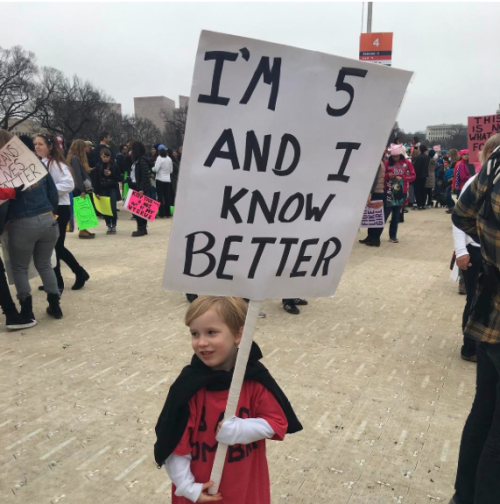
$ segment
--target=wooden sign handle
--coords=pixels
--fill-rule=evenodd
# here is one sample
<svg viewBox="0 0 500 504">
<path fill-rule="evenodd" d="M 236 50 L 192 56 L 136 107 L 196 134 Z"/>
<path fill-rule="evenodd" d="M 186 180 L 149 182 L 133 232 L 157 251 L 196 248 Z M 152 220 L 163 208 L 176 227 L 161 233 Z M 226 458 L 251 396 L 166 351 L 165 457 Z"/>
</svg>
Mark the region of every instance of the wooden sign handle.
<svg viewBox="0 0 500 504">
<path fill-rule="evenodd" d="M 224 417 L 226 419 L 235 416 L 248 361 L 261 305 L 261 301 L 250 301 L 246 318 L 241 342 L 239 346 L 236 363 L 230 389 Z M 211 474 L 210 481 L 214 482 L 213 486 L 209 488 L 208 493 L 213 495 L 218 493 L 228 446 L 228 445 L 219 442 L 217 449 Z"/>
</svg>

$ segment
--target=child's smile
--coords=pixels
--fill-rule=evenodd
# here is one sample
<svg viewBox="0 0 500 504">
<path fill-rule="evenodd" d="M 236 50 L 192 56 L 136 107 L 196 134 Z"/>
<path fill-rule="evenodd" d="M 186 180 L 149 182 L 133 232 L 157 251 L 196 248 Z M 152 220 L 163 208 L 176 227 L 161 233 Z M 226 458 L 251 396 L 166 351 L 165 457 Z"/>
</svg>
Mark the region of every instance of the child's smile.
<svg viewBox="0 0 500 504">
<path fill-rule="evenodd" d="M 238 345 L 241 339 L 241 334 L 233 335 L 230 329 L 223 321 L 215 309 L 210 309 L 191 322 L 190 329 L 192 336 L 192 347 L 196 354 L 206 365 L 215 370 L 223 370 L 227 371 L 231 370 L 234 366 L 236 359 Z"/>
</svg>

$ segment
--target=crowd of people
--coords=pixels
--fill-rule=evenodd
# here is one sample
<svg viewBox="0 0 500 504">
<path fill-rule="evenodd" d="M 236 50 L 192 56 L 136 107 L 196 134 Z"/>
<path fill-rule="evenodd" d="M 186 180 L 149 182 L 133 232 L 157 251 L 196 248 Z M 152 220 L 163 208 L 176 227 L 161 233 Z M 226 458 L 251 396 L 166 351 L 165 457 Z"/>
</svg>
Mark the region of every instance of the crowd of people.
<svg viewBox="0 0 500 504">
<path fill-rule="evenodd" d="M 454 248 L 452 262 L 461 272 L 466 300 L 462 318 L 463 345 L 461 351 L 462 359 L 478 363 L 476 397 L 462 437 L 454 497 L 449 504 L 493 504 L 500 494 L 500 459 L 498 454 L 500 428 L 500 133 L 487 140 L 480 154 L 481 172 L 469 163 L 469 151 L 429 149 L 415 137 L 413 144 L 404 144 L 396 138 L 383 155 L 367 201 L 384 201 L 385 222 L 390 217 L 389 242 L 398 243 L 398 228 L 410 208 L 421 211 L 440 206 L 452 217 Z M 132 141 L 120 146 L 115 156 L 109 135 L 104 131 L 98 146 L 81 139 L 74 140 L 64 153 L 61 140 L 45 132 L 22 140 L 38 156 L 48 174 L 29 188 L 0 188 L 0 199 L 9 201 L 0 214 L 0 234 L 7 238 L 9 258 L 20 310 L 12 299 L 3 263 L 0 259 L 0 304 L 6 317 L 6 328 L 13 330 L 32 327 L 37 323 L 33 310 L 29 271 L 31 261 L 41 278 L 48 302 L 47 313 L 56 319 L 62 318 L 61 300 L 65 287 L 60 265 L 65 261 L 75 277 L 71 290 L 83 289 L 90 276 L 66 245 L 66 235 L 71 219 L 71 198 L 109 197 L 113 215 L 104 216 L 108 235 L 116 234 L 118 215 L 117 203 L 129 188 L 160 201 L 159 219 L 172 217 L 183 148 L 173 151 L 162 144 L 155 144 L 148 153 L 142 142 Z M 237 502 L 243 485 L 252 502 L 270 502 L 269 482 L 264 448 L 251 467 L 247 464 L 234 464 L 235 476 L 241 485 L 223 485 L 219 493 L 210 496 L 210 472 L 215 454 L 211 448 L 207 457 L 193 459 L 192 450 L 197 442 L 213 448 L 218 443 L 251 445 L 255 450 L 269 439 L 279 439 L 302 428 L 287 398 L 260 361 L 262 354 L 254 342 L 242 392 L 246 414 L 223 421 L 222 417 L 247 310 L 247 300 L 187 295 L 190 305 L 185 319 L 192 336 L 193 360 L 172 386 L 157 426 L 156 460 L 159 466 L 164 465 L 173 483 L 173 502 L 216 502 L 228 497 L 227 502 Z M 380 247 L 382 228 L 369 228 L 367 237 L 359 241 L 367 246 Z M 286 312 L 297 314 L 308 302 L 299 298 L 282 300 Z M 133 237 L 147 236 L 147 220 L 134 216 L 138 226 Z M 257 470 L 264 483 L 250 487 L 245 482 Z M 0 149 L 12 139 L 11 133 L 0 129 Z M 79 231 L 81 239 L 92 239 L 96 235 L 88 231 Z M 51 263 L 55 252 L 56 264 Z"/>
<path fill-rule="evenodd" d="M 33 137 L 25 136 L 20 137 L 26 146 L 35 153 L 47 171 L 47 175 L 37 183 L 24 190 L 24 186 L 14 189 L 0 188 L 0 199 L 9 201 L 1 206 L 0 221 L 0 233 L 4 242 L 8 244 L 9 263 L 20 306 L 19 311 L 11 296 L 4 263 L 0 259 L 0 305 L 6 317 L 6 326 L 10 331 L 33 327 L 37 322 L 33 310 L 29 269 L 32 262 L 44 284 L 39 289 L 47 294 L 47 313 L 57 319 L 62 318 L 61 299 L 66 286 L 61 270 L 61 261 L 65 262 L 75 277 L 71 290 L 80 290 L 91 277 L 66 245 L 66 236 L 73 216 L 72 199 L 90 197 L 93 203 L 93 195 L 98 199 L 104 196 L 109 198 L 112 215 L 104 215 L 108 235 L 116 234 L 118 215 L 117 202 L 123 199 L 125 191 L 132 189 L 158 200 L 160 204 L 159 218 L 167 218 L 172 216 L 182 151 L 182 146 L 175 152 L 161 144 L 154 145 L 148 154 L 143 143 L 132 140 L 120 147 L 116 157 L 111 146 L 111 138 L 107 132 L 103 132 L 99 145 L 95 146 L 89 141 L 77 138 L 65 149 L 61 139 L 48 133 L 39 133 Z M 133 238 L 147 235 L 147 220 L 135 215 L 137 230 L 132 233 Z M 0 150 L 14 137 L 8 132 L 0 129 Z M 97 235 L 87 230 L 79 230 L 79 238 L 92 239 Z M 51 263 L 55 253 L 55 266 Z"/>
</svg>

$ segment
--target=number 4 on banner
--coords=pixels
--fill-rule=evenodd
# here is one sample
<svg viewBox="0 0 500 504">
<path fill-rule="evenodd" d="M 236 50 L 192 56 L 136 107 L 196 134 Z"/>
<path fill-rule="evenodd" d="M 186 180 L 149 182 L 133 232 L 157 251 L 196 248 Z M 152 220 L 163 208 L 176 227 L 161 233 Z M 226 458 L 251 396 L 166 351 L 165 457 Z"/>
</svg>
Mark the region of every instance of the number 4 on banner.
<svg viewBox="0 0 500 504">
<path fill-rule="evenodd" d="M 373 45 L 378 47 L 380 44 L 378 37 L 373 43 Z"/>
</svg>

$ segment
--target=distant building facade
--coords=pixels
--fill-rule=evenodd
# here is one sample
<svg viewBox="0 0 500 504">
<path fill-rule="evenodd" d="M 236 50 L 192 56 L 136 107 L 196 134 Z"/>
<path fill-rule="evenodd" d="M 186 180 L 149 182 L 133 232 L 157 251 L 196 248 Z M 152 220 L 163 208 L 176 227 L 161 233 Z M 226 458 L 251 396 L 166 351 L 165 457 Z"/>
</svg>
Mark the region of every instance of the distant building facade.
<svg viewBox="0 0 500 504">
<path fill-rule="evenodd" d="M 185 108 L 189 106 L 189 96 L 179 95 L 179 108 Z"/>
<path fill-rule="evenodd" d="M 164 111 L 168 114 L 174 113 L 175 105 L 175 101 L 165 96 L 157 96 L 153 97 L 134 97 L 134 108 L 135 116 L 139 118 L 148 119 L 151 121 L 162 131 L 164 130 L 165 124 L 161 116 L 161 112 Z"/>
<path fill-rule="evenodd" d="M 457 129 L 457 125 L 445 124 L 440 124 L 442 125 L 427 126 L 426 133 L 426 141 L 432 141 L 449 138 L 453 137 L 456 133 Z"/>
<path fill-rule="evenodd" d="M 37 123 L 31 120 L 26 120 L 21 123 L 17 125 L 12 129 L 10 129 L 18 120 L 19 119 L 8 119 L 8 126 L 10 133 L 16 136 L 26 135 L 31 136 L 35 135 L 38 133 L 48 133 L 48 130 L 44 129 Z"/>
</svg>

